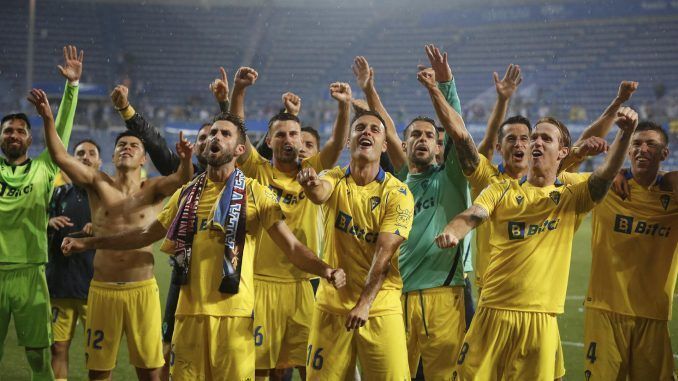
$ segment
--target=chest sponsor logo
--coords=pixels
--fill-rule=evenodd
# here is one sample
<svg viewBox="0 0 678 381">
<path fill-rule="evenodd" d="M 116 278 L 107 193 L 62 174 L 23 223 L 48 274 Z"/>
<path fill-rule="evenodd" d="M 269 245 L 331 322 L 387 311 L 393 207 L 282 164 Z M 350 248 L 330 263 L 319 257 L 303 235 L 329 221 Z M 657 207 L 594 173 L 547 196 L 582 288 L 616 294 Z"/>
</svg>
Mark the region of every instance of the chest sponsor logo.
<svg viewBox="0 0 678 381">
<path fill-rule="evenodd" d="M 435 207 L 435 197 L 431 197 L 424 200 L 418 200 L 415 204 L 414 213 L 415 217 L 420 211 Z"/>
<path fill-rule="evenodd" d="M 365 230 L 365 228 L 358 226 L 360 225 L 353 224 L 353 217 L 343 211 L 339 210 L 335 222 L 335 228 L 347 234 L 354 235 L 357 239 L 365 241 L 369 243 L 376 243 L 378 232 L 370 232 Z"/>
<path fill-rule="evenodd" d="M 508 236 L 510 240 L 514 240 L 523 239 L 545 232 L 556 230 L 559 224 L 560 219 L 555 219 L 553 220 L 546 220 L 540 224 L 528 224 L 524 222 L 512 221 L 508 221 Z"/>
<path fill-rule="evenodd" d="M 660 198 L 661 203 L 664 210 L 667 210 L 669 204 L 671 199 L 669 195 L 661 195 Z"/>
<path fill-rule="evenodd" d="M 651 223 L 629 216 L 621 215 L 617 214 L 615 218 L 614 231 L 625 234 L 639 234 L 669 238 L 671 227 L 669 226 L 664 226 L 657 223 Z"/>
<path fill-rule="evenodd" d="M 283 189 L 279 188 L 269 185 L 269 189 L 270 189 L 276 194 L 277 198 L 277 202 L 285 204 L 292 205 L 296 204 L 304 199 L 305 199 L 305 195 L 303 191 L 297 194 L 285 192 Z"/>
<path fill-rule="evenodd" d="M 31 193 L 33 189 L 33 185 L 32 184 L 21 187 L 16 188 L 11 186 L 4 182 L 0 181 L 0 197 L 13 198 L 18 198 L 22 197 Z"/>
</svg>

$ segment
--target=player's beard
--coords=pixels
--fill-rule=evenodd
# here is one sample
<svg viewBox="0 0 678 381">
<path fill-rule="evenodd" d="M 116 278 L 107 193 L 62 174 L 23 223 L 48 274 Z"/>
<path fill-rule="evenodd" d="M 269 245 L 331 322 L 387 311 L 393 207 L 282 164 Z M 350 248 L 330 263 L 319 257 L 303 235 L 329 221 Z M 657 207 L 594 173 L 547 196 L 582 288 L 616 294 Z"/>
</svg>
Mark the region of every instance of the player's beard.
<svg viewBox="0 0 678 381">
<path fill-rule="evenodd" d="M 7 159 L 12 160 L 17 159 L 26 154 L 28 147 L 28 145 L 20 144 L 19 148 L 10 146 L 10 142 L 8 140 L 4 140 L 0 148 Z"/>
<path fill-rule="evenodd" d="M 206 159 L 206 163 L 210 166 L 214 168 L 220 167 L 227 163 L 231 162 L 233 160 L 234 156 L 232 152 L 229 152 L 225 150 L 223 150 L 221 155 L 213 158 L 209 156 Z"/>
</svg>

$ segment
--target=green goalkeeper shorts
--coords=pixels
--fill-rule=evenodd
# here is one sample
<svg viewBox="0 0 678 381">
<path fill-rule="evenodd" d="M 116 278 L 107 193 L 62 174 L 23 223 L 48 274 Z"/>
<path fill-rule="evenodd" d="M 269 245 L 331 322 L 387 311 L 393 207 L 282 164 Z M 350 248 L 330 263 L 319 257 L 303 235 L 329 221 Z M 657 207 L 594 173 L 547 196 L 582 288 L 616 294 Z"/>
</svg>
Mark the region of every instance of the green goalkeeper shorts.
<svg viewBox="0 0 678 381">
<path fill-rule="evenodd" d="M 13 316 L 16 333 L 19 345 L 30 348 L 42 348 L 50 346 L 52 338 L 50 306 L 44 265 L 0 265 L 0 345 L 4 342 L 9 326 L 10 317 Z"/>
</svg>

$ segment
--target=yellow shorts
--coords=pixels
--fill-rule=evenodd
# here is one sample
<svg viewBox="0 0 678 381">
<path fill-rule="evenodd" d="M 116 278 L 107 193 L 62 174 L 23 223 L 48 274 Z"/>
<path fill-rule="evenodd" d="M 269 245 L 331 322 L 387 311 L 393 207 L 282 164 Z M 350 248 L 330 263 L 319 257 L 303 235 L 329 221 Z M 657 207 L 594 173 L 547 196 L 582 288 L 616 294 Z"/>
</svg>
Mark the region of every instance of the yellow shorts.
<svg viewBox="0 0 678 381">
<path fill-rule="evenodd" d="M 314 296 L 312 286 L 308 280 L 284 283 L 259 280 L 255 279 L 254 285 L 255 291 L 254 336 L 257 369 L 287 368 L 292 367 L 304 366 L 306 361 L 306 351 L 309 330 L 312 318 L 314 302 Z"/>
<path fill-rule="evenodd" d="M 155 278 L 143 281 L 119 283 L 92 281 L 88 297 L 88 317 L 86 323 L 85 339 L 86 349 L 86 365 L 88 369 L 103 371 L 111 370 L 115 367 L 117 355 L 123 332 L 126 336 L 131 365 L 140 368 L 150 369 L 162 367 L 164 363 L 161 334 L 161 315 L 158 288 Z"/>
<path fill-rule="evenodd" d="M 560 338 L 559 331 L 558 329 L 557 343 L 558 343 L 556 355 L 555 370 L 555 377 L 556 379 L 565 377 L 566 372 L 564 358 L 562 347 L 562 344 Z"/>
<path fill-rule="evenodd" d="M 84 329 L 87 315 L 87 304 L 86 300 L 65 298 L 53 298 L 50 300 L 51 304 L 52 326 L 54 341 L 69 341 L 74 337 L 75 329 L 78 319 Z"/>
<path fill-rule="evenodd" d="M 558 343 L 558 327 L 555 315 L 547 313 L 513 311 L 479 307 L 459 352 L 456 371 L 457 379 L 461 381 L 517 380 L 552 381 L 555 377 L 555 362 Z"/>
<path fill-rule="evenodd" d="M 423 369 L 425 380 L 452 380 L 456 357 L 464 337 L 465 329 L 465 314 L 464 287 L 439 287 L 420 291 L 415 291 L 404 294 L 402 298 L 404 313 L 410 374 L 412 378 L 416 377 L 417 370 L 421 356 L 423 363 Z"/>
<path fill-rule="evenodd" d="M 593 308 L 586 308 L 584 334 L 585 374 L 586 380 L 614 380 L 621 379 L 634 381 L 639 380 L 672 380 L 674 375 L 674 363 L 667 321 L 628 316 Z"/>
<path fill-rule="evenodd" d="M 326 312 L 316 307 L 313 315 L 306 361 L 307 379 L 311 381 L 339 380 L 352 379 L 356 364 L 356 357 L 360 362 L 364 380 L 390 380 L 397 381 L 410 380 L 410 374 L 407 361 L 407 353 L 405 331 L 402 315 L 398 314 L 370 317 L 365 325 L 357 330 L 347 331 L 345 327 L 346 316 Z"/>
<path fill-rule="evenodd" d="M 224 317 L 197 315 L 195 316 L 176 316 L 174 333 L 172 339 L 170 358 L 170 371 L 171 379 L 186 381 L 200 380 L 249 381 L 254 380 L 255 374 L 255 353 L 252 337 L 252 319 L 241 317 Z"/>
</svg>

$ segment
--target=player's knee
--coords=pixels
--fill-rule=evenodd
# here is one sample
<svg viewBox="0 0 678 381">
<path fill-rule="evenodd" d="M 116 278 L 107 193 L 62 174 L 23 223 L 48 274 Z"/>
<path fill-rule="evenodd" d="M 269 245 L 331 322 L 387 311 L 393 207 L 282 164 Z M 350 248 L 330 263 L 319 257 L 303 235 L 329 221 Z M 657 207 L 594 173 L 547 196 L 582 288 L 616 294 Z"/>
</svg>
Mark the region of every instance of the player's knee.
<svg viewBox="0 0 678 381">
<path fill-rule="evenodd" d="M 46 348 L 26 348 L 26 355 L 32 374 L 32 380 L 36 381 L 49 380 L 53 380 L 54 377 L 51 366 L 51 357 L 49 348 L 45 347 Z"/>
<path fill-rule="evenodd" d="M 58 358 L 62 358 L 66 356 L 67 356 L 70 346 L 70 341 L 56 341 L 52 344 L 51 349 L 51 353 L 53 357 Z"/>
<path fill-rule="evenodd" d="M 105 371 L 89 370 L 88 375 L 90 381 L 105 381 L 110 379 L 111 371 Z"/>
</svg>

